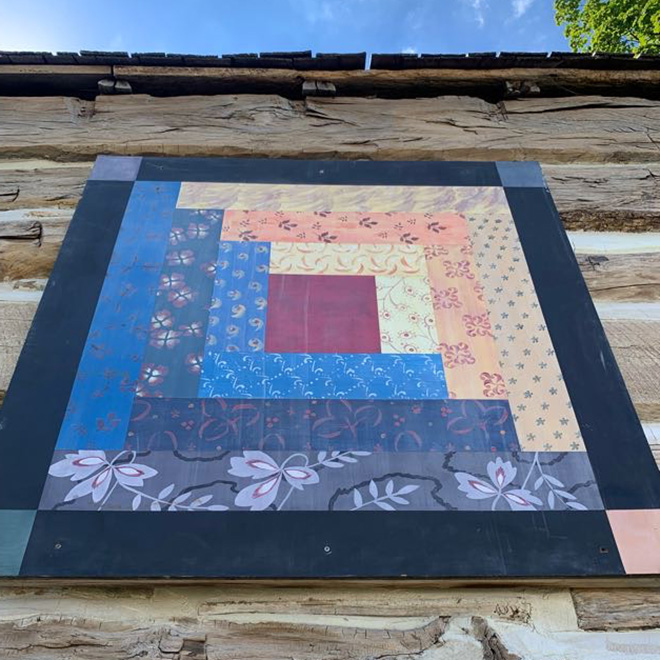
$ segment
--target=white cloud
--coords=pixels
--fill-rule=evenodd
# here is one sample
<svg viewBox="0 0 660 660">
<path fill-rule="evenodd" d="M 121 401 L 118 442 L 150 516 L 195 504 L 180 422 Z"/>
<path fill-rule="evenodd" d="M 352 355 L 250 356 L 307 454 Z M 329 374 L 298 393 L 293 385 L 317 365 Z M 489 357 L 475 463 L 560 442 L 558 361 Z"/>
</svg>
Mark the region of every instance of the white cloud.
<svg viewBox="0 0 660 660">
<path fill-rule="evenodd" d="M 469 0 L 471 6 L 474 12 L 474 18 L 479 27 L 483 28 L 485 24 L 485 11 L 487 0 Z"/>
<path fill-rule="evenodd" d="M 108 45 L 101 50 L 116 51 L 122 51 L 126 50 L 124 39 L 122 34 L 117 34 L 113 36 Z"/>
<path fill-rule="evenodd" d="M 512 0 L 513 11 L 515 19 L 521 18 L 529 9 L 534 1 L 535 0 Z"/>
<path fill-rule="evenodd" d="M 418 49 L 412 46 L 409 46 L 405 48 L 401 50 L 402 55 L 403 54 L 409 54 L 413 55 L 418 53 Z"/>
<path fill-rule="evenodd" d="M 308 23 L 315 24 L 321 22 L 328 22 L 333 21 L 336 17 L 335 8 L 332 3 L 326 0 L 319 2 L 317 0 L 313 0 L 310 2 L 308 1 L 304 3 L 304 16 Z"/>
</svg>

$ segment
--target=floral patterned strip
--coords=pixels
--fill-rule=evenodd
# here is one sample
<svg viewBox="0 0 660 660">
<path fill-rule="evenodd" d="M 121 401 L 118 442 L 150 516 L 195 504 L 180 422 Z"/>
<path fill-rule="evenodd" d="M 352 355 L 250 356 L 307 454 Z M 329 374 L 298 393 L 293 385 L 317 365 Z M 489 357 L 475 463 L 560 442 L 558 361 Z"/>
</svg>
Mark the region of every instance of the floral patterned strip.
<svg viewBox="0 0 660 660">
<path fill-rule="evenodd" d="M 226 210 L 222 233 L 223 240 L 320 243 L 354 243 L 400 245 L 463 244 L 467 237 L 467 224 L 464 218 L 458 214 L 448 213 L 348 212 L 338 213 L 328 212 L 235 210 Z"/>
<path fill-rule="evenodd" d="M 392 245 L 381 244 L 333 243 L 291 243 L 275 242 L 271 244 L 270 272 L 277 274 L 365 275 L 382 275 L 415 276 L 425 273 L 424 251 L 422 246 L 402 244 Z"/>
<path fill-rule="evenodd" d="M 447 395 L 441 355 L 345 354 L 239 353 L 222 353 L 207 351 L 200 386 L 199 397 L 270 398 L 320 399 L 445 399 Z"/>
<path fill-rule="evenodd" d="M 193 396 L 197 392 L 202 360 L 217 258 L 217 247 L 222 219 L 222 212 L 212 211 L 177 210 L 175 213 L 150 324 L 149 342 L 145 350 L 136 395 L 142 397 L 178 397 Z"/>
<path fill-rule="evenodd" d="M 219 245 L 217 264 L 206 343 L 206 348 L 216 351 L 263 351 L 265 342 L 266 309 L 268 297 L 269 251 L 270 247 L 268 243 L 241 243 L 222 241 Z"/>
<path fill-rule="evenodd" d="M 168 242 L 179 184 L 175 183 L 138 181 L 134 185 L 125 213 L 83 352 L 57 443 L 57 447 L 110 449 L 123 447 L 135 390 L 140 373 L 143 353 L 149 337 L 149 324 Z"/>
<path fill-rule="evenodd" d="M 536 294 L 512 217 L 502 191 L 502 202 L 494 207 L 491 213 L 470 217 L 470 228 L 474 251 L 475 265 L 483 285 L 485 298 L 491 312 L 490 316 L 494 334 L 503 366 L 503 371 L 521 445 L 526 451 L 584 451 L 584 446 L 580 431 Z"/>
<path fill-rule="evenodd" d="M 125 448 L 139 452 L 155 450 L 205 451 L 246 450 L 352 450 L 405 452 L 412 451 L 515 451 L 519 449 L 510 409 L 506 401 L 480 400 L 366 400 L 243 399 L 219 398 L 209 399 L 136 399 L 134 405 Z"/>
<path fill-rule="evenodd" d="M 388 276 L 377 276 L 376 281 L 381 347 L 383 353 L 407 354 L 412 353 L 439 353 L 438 335 L 432 302 L 428 275 L 425 271 L 422 276 L 411 278 Z"/>
<path fill-rule="evenodd" d="M 587 455 L 581 452 L 563 453 L 417 452 L 397 453 L 350 450 L 292 452 L 252 450 L 214 454 L 195 452 L 147 452 L 56 451 L 46 482 L 39 509 L 134 511 L 138 510 L 192 512 L 206 510 L 223 515 L 224 511 L 342 510 L 347 511 L 444 510 L 561 511 L 602 510 L 602 504 Z"/>
<path fill-rule="evenodd" d="M 433 246 L 425 248 L 427 264 L 440 350 L 442 354 L 450 396 L 454 398 L 506 398 L 507 394 L 500 368 L 499 356 L 493 335 L 488 311 L 483 298 L 483 289 L 476 275 L 470 244 L 460 246 Z"/>
<path fill-rule="evenodd" d="M 177 204 L 178 208 L 194 208 L 267 211 L 306 211 L 367 214 L 380 213 L 426 213 L 435 214 L 439 211 L 455 214 L 486 212 L 501 199 L 499 188 L 486 186 L 396 186 L 331 185 L 220 183 L 198 182 L 183 182 Z"/>
</svg>

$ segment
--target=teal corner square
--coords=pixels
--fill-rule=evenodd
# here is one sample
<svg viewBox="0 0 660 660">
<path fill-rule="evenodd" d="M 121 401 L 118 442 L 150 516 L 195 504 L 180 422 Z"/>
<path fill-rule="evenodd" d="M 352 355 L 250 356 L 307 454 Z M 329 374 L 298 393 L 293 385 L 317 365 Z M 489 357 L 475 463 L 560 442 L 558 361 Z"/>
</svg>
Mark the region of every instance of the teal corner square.
<svg viewBox="0 0 660 660">
<path fill-rule="evenodd" d="M 547 188 L 539 162 L 534 161 L 497 161 L 496 165 L 503 187 L 543 188 Z"/>
<path fill-rule="evenodd" d="M 135 181 L 137 177 L 142 160 L 142 157 L 120 156 L 111 156 L 99 155 L 95 162 L 88 180 L 121 181 Z"/>
<path fill-rule="evenodd" d="M 19 574 L 23 558 L 30 536 L 36 514 L 36 510 L 0 510 L 0 576 L 15 576 Z"/>
</svg>

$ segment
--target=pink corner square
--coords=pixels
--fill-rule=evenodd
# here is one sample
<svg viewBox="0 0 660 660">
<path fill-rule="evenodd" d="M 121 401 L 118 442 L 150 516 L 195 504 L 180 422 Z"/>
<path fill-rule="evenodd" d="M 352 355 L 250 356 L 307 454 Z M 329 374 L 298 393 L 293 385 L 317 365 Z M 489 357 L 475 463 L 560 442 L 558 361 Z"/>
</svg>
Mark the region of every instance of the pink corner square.
<svg viewBox="0 0 660 660">
<path fill-rule="evenodd" d="M 627 574 L 660 574 L 660 509 L 650 509 L 648 510 L 608 510 L 607 514 L 625 570 Z"/>
<path fill-rule="evenodd" d="M 266 351 L 277 353 L 377 353 L 381 351 L 375 278 L 370 276 L 280 275 L 272 274 L 269 279 L 266 331 Z"/>
</svg>

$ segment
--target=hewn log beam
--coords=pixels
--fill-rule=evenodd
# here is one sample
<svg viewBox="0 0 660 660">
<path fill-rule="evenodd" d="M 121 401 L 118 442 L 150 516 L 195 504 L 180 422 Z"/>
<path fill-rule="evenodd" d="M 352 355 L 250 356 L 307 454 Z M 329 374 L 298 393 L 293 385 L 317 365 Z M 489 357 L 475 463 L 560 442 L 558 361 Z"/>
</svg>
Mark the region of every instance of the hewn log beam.
<svg viewBox="0 0 660 660">
<path fill-rule="evenodd" d="M 584 630 L 626 630 L 660 628 L 660 590 L 636 589 L 609 590 L 604 589 L 579 589 L 572 591 L 579 627 Z"/>
<path fill-rule="evenodd" d="M 88 160 L 100 153 L 145 155 L 343 158 L 402 160 L 505 160 L 528 159 L 551 163 L 656 162 L 660 156 L 660 103 L 637 98 L 577 97 L 566 99 L 526 99 L 492 104 L 472 97 L 448 97 L 394 100 L 355 98 L 288 100 L 278 96 L 196 96 L 161 98 L 140 95 L 100 96 L 95 102 L 53 97 L 25 99 L 0 97 L 0 116 L 11 118 L 0 127 L 0 157 Z"/>
<path fill-rule="evenodd" d="M 420 584 L 350 585 L 327 582 L 313 586 L 297 585 L 224 584 L 221 588 L 210 586 L 47 587 L 0 590 L 0 648 L 8 657 L 62 659 L 75 657 L 113 658 L 136 657 L 212 660 L 243 658 L 343 658 L 356 660 L 377 657 L 400 658 L 423 657 L 447 659 L 570 657 L 579 660 L 600 656 L 623 660 L 632 648 L 650 656 L 660 650 L 656 640 L 644 630 L 658 622 L 653 610 L 658 595 L 648 590 L 622 589 L 618 591 L 576 590 L 556 589 L 444 589 Z M 601 631 L 616 627 L 630 631 L 621 639 Z M 613 615 L 609 626 L 597 610 Z M 628 620 L 623 615 L 628 605 L 632 613 Z"/>
<path fill-rule="evenodd" d="M 21 94 L 69 94 L 75 96 L 86 96 L 91 98 L 98 93 L 98 81 L 112 74 L 112 67 L 103 65 L 22 65 L 10 64 L 0 66 L 0 93 L 4 95 Z"/>
<path fill-rule="evenodd" d="M 610 70 L 517 68 L 501 69 L 443 69 L 340 71 L 301 71 L 281 69 L 259 69 L 126 66 L 120 65 L 113 68 L 116 77 L 130 82 L 136 92 L 158 95 L 242 93 L 276 93 L 287 96 L 300 96 L 303 82 L 313 80 L 332 83 L 341 96 L 360 96 L 415 97 L 454 94 L 484 95 L 503 98 L 506 91 L 506 83 L 532 82 L 540 87 L 540 93 L 556 96 L 583 94 L 610 94 L 614 92 L 642 96 L 653 95 L 660 80 L 660 70 L 617 71 Z"/>
<path fill-rule="evenodd" d="M 194 94 L 265 93 L 277 94 L 291 98 L 301 98 L 303 83 L 316 80 L 334 85 L 338 94 L 345 96 L 375 96 L 398 98 L 407 97 L 412 98 L 456 94 L 467 94 L 497 100 L 505 98 L 508 89 L 534 86 L 540 94 L 550 96 L 573 96 L 577 94 L 597 94 L 622 95 L 659 98 L 660 71 L 651 69 L 619 70 L 576 68 L 510 68 L 371 70 L 332 71 L 252 68 L 145 66 L 120 65 L 108 66 L 45 64 L 15 65 L 0 65 L 0 89 L 3 94 L 69 94 L 91 98 L 96 95 L 98 82 L 104 79 L 127 81 L 136 92 L 161 96 Z"/>
</svg>

